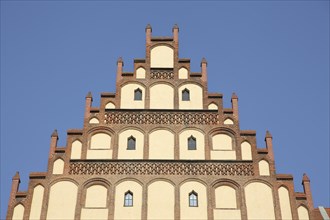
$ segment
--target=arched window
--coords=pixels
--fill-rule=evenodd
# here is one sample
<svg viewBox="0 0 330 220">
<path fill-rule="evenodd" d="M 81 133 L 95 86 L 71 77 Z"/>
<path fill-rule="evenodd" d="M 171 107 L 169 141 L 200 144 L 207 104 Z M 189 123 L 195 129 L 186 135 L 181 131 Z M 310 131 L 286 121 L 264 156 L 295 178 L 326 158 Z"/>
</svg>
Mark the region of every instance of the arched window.
<svg viewBox="0 0 330 220">
<path fill-rule="evenodd" d="M 127 140 L 127 150 L 135 150 L 136 148 L 136 139 L 132 136 L 130 136 Z"/>
<path fill-rule="evenodd" d="M 196 138 L 191 135 L 188 139 L 188 150 L 196 150 L 197 149 L 196 146 Z"/>
<path fill-rule="evenodd" d="M 182 92 L 182 101 L 190 101 L 190 94 L 189 90 L 185 88 Z"/>
<path fill-rule="evenodd" d="M 191 191 L 193 192 L 189 193 L 189 207 L 198 207 L 198 195 L 195 191 Z"/>
<path fill-rule="evenodd" d="M 124 206 L 127 207 L 132 207 L 133 205 L 133 193 L 130 191 L 129 191 L 125 193 L 124 200 Z"/>
<path fill-rule="evenodd" d="M 136 88 L 138 89 L 134 90 L 134 100 L 142 100 L 142 90 L 140 88 Z"/>
</svg>

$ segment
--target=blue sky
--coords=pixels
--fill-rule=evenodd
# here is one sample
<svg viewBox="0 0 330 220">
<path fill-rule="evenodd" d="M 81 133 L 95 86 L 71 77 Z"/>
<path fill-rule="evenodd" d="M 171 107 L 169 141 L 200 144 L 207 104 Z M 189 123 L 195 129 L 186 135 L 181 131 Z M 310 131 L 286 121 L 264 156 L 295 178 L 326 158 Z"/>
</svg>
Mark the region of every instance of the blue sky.
<svg viewBox="0 0 330 220">
<path fill-rule="evenodd" d="M 93 107 L 99 105 L 100 92 L 115 92 L 116 59 L 121 55 L 125 61 L 124 71 L 133 71 L 133 58 L 143 58 L 145 54 L 145 27 L 149 22 L 152 26 L 154 36 L 167 36 L 172 34 L 172 27 L 176 22 L 180 28 L 179 37 L 179 57 L 184 58 L 191 58 L 192 71 L 199 72 L 201 57 L 206 57 L 208 64 L 208 92 L 219 92 L 224 95 L 225 107 L 230 107 L 230 98 L 233 91 L 239 96 L 240 129 L 252 129 L 257 131 L 257 146 L 265 148 L 264 137 L 267 129 L 272 133 L 277 173 L 294 174 L 295 191 L 302 191 L 301 180 L 303 173 L 307 173 L 311 180 L 312 191 L 315 205 L 330 206 L 329 195 L 329 21 L 329 1 L 175 1 L 154 3 L 150 1 L 111 1 L 1 1 L 1 198 L 1 218 L 5 218 L 12 177 L 17 170 L 21 173 L 21 191 L 27 190 L 29 172 L 46 172 L 50 138 L 53 129 L 57 128 L 59 133 L 59 146 L 66 146 L 66 129 L 82 128 L 85 96 L 90 90 L 94 97 Z"/>
</svg>

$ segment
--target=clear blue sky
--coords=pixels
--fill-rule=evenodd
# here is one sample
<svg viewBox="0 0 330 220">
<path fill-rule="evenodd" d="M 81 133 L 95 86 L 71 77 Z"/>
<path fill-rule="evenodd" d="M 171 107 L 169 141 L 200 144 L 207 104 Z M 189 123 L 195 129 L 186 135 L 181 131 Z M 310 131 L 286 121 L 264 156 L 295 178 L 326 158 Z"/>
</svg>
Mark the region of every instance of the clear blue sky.
<svg viewBox="0 0 330 220">
<path fill-rule="evenodd" d="M 301 180 L 304 171 L 310 176 L 315 206 L 321 205 L 329 207 L 329 25 L 329 1 L 175 1 L 154 3 L 150 1 L 141 2 L 75 1 L 1 1 L 1 187 L 1 218 L 5 218 L 12 176 L 19 170 L 22 182 L 19 190 L 27 190 L 29 172 L 46 172 L 50 138 L 53 129 L 57 128 L 60 136 L 59 146 L 66 146 L 66 129 L 82 127 L 85 96 L 89 90 L 94 94 L 94 107 L 99 105 L 100 92 L 115 92 L 116 59 L 121 55 L 125 61 L 124 71 L 133 71 L 133 58 L 143 58 L 145 54 L 145 27 L 149 22 L 152 26 L 154 36 L 171 35 L 172 26 L 177 23 L 180 29 L 179 57 L 184 58 L 191 58 L 193 72 L 200 71 L 200 59 L 205 56 L 208 62 L 209 92 L 223 92 L 226 107 L 230 107 L 230 98 L 233 91 L 239 96 L 240 125 L 242 129 L 252 129 L 257 131 L 257 143 L 259 147 L 265 147 L 264 136 L 267 129 L 272 131 L 277 173 L 294 174 L 295 191 L 302 191 Z"/>
</svg>

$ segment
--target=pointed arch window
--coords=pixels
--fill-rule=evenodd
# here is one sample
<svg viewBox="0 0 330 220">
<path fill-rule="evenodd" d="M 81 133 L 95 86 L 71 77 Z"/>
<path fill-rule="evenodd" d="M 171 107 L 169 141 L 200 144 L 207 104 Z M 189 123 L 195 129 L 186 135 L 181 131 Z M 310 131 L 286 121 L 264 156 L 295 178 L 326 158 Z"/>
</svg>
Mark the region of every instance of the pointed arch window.
<svg viewBox="0 0 330 220">
<path fill-rule="evenodd" d="M 197 149 L 196 144 L 196 138 L 191 135 L 188 139 L 187 141 L 188 143 L 188 150 L 196 150 Z"/>
<path fill-rule="evenodd" d="M 182 92 L 182 101 L 190 101 L 190 92 L 186 87 Z"/>
<path fill-rule="evenodd" d="M 127 191 L 124 196 L 124 206 L 127 207 L 132 207 L 133 205 L 133 193 L 131 191 Z"/>
<path fill-rule="evenodd" d="M 130 136 L 127 140 L 127 150 L 135 150 L 136 148 L 136 139 L 132 136 Z"/>
<path fill-rule="evenodd" d="M 134 100 L 140 101 L 141 99 L 142 101 L 142 90 L 140 88 L 136 88 L 138 89 L 134 90 Z"/>
<path fill-rule="evenodd" d="M 189 193 L 189 207 L 198 207 L 198 195 L 195 191 L 191 191 L 193 192 Z"/>
</svg>

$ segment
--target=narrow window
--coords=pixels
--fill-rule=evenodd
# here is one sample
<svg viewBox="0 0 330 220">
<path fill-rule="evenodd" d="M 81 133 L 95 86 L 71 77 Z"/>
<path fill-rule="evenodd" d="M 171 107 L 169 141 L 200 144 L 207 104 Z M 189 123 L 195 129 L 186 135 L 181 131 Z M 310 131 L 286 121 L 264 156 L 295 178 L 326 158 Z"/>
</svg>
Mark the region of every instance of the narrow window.
<svg viewBox="0 0 330 220">
<path fill-rule="evenodd" d="M 191 191 L 193 192 L 189 193 L 189 206 L 192 207 L 198 207 L 198 196 L 196 192 L 195 191 Z"/>
<path fill-rule="evenodd" d="M 130 136 L 127 140 L 127 150 L 135 150 L 136 148 L 136 139 L 132 136 Z"/>
<path fill-rule="evenodd" d="M 196 138 L 191 135 L 188 139 L 188 150 L 196 150 Z"/>
<path fill-rule="evenodd" d="M 182 92 L 182 101 L 190 101 L 190 94 L 189 90 L 185 88 Z"/>
<path fill-rule="evenodd" d="M 127 207 L 132 207 L 133 205 L 133 193 L 130 191 L 129 191 L 125 193 L 124 200 L 124 206 Z"/>
<path fill-rule="evenodd" d="M 140 88 L 136 88 L 138 89 L 134 90 L 134 100 L 142 100 L 142 90 Z"/>
</svg>

